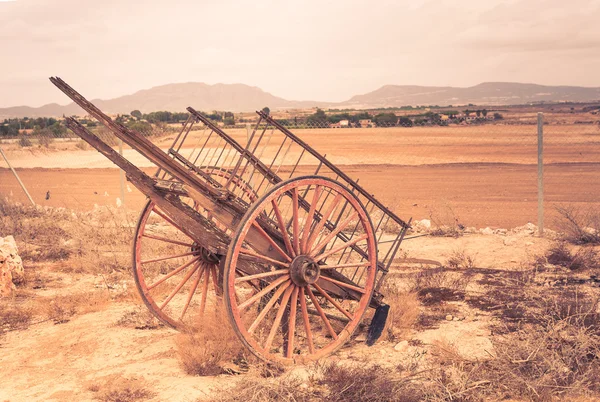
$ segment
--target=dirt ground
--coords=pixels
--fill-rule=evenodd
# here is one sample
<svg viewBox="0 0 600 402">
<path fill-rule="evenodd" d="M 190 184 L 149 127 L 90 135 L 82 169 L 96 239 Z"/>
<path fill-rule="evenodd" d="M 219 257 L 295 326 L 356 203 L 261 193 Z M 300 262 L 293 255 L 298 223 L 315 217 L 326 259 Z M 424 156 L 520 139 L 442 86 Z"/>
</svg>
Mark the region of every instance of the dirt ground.
<svg viewBox="0 0 600 402">
<path fill-rule="evenodd" d="M 36 264 L 26 262 L 27 273 L 43 282 L 43 287 L 34 291 L 39 296 L 60 296 L 84 292 L 104 295 L 108 301 L 101 307 L 82 315 L 77 314 L 65 322 L 42 320 L 25 330 L 10 331 L 0 338 L 0 401 L 92 401 L 100 398 L 98 391 L 117 378 L 128 384 L 142 383 L 144 387 L 152 391 L 152 396 L 142 400 L 165 401 L 194 401 L 200 398 L 210 399 L 245 376 L 224 375 L 203 377 L 191 376 L 184 373 L 177 356 L 176 345 L 177 332 L 168 328 L 138 329 L 118 325 L 124 315 L 135 309 L 145 309 L 132 290 L 119 290 L 99 276 L 64 272 L 64 266 L 69 262 Z M 423 356 L 436 342 L 449 342 L 461 355 L 485 357 L 494 349 L 490 341 L 490 314 L 472 309 L 463 303 L 453 303 L 452 314 L 462 317 L 460 321 L 441 321 L 436 325 L 410 332 L 413 346 L 399 350 L 396 342 L 383 339 L 370 348 L 364 344 L 364 335 L 350 342 L 339 352 L 327 360 L 345 363 L 361 362 L 368 363 L 376 362 L 385 367 L 396 367 Z M 522 231 L 506 235 L 470 235 L 459 238 L 439 238 L 423 237 L 405 241 L 402 254 L 409 259 L 428 259 L 443 263 L 457 250 L 465 250 L 473 256 L 477 264 L 472 273 L 476 278 L 488 269 L 519 269 L 519 265 L 545 250 L 550 240 L 537 238 Z M 397 264 L 392 270 L 389 281 L 394 281 L 415 270 L 413 265 Z M 295 375 L 306 376 L 311 367 L 300 366 L 291 370 Z M 33 283 L 26 285 L 30 292 Z M 124 280 L 132 287 L 131 280 Z"/>
</svg>

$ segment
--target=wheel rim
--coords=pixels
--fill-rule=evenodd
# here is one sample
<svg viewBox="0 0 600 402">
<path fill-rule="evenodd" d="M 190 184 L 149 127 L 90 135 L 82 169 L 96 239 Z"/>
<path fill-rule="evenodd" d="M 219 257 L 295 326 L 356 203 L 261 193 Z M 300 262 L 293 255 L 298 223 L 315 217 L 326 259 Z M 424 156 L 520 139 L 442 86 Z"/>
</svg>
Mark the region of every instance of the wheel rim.
<svg viewBox="0 0 600 402">
<path fill-rule="evenodd" d="M 261 359 L 286 363 L 312 361 L 331 354 L 346 342 L 359 325 L 371 299 L 375 279 L 377 259 L 376 244 L 370 220 L 359 200 L 344 187 L 329 179 L 320 177 L 303 177 L 281 183 L 259 199 L 245 215 L 232 240 L 225 264 L 224 286 L 226 307 L 234 329 L 244 344 Z M 269 256 L 263 255 L 249 246 L 247 241 L 257 233 L 271 243 Z M 253 264 L 249 269 L 248 260 Z"/>
<path fill-rule="evenodd" d="M 219 257 L 210 253 L 206 249 L 189 237 L 150 200 L 143 209 L 139 219 L 134 242 L 133 274 L 140 296 L 153 315 L 172 328 L 179 330 L 184 330 L 198 324 L 200 319 L 206 311 L 214 310 L 222 294 L 219 264 Z M 218 182 L 225 182 L 231 176 L 227 170 L 205 166 L 205 171 Z M 210 214 L 188 198 L 182 200 L 201 213 L 205 217 L 214 221 L 219 229 L 231 235 L 231 230 L 214 220 Z M 250 200 L 255 200 L 257 196 L 250 186 L 240 180 L 233 180 L 234 185 Z"/>
</svg>

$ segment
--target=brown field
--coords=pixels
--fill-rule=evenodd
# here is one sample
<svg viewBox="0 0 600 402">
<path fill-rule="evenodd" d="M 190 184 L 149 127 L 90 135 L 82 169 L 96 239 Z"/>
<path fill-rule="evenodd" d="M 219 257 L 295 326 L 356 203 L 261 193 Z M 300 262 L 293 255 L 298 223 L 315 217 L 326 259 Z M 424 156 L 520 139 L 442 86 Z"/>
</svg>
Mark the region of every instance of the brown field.
<svg viewBox="0 0 600 402">
<path fill-rule="evenodd" d="M 513 227 L 537 221 L 537 137 L 535 125 L 486 125 L 480 126 L 356 129 L 297 130 L 300 137 L 339 166 L 402 218 L 422 219 L 450 208 L 465 226 Z M 119 174 L 110 162 L 93 150 L 75 150 L 73 143 L 55 143 L 52 150 L 23 150 L 13 145 L 5 151 L 36 201 L 43 205 L 88 210 L 96 205 L 116 205 L 116 198 L 120 197 Z M 559 204 L 597 206 L 600 199 L 600 180 L 597 173 L 600 166 L 600 129 L 594 125 L 563 124 L 545 126 L 545 195 L 547 219 L 551 225 L 554 207 Z M 0 169 L 0 196 L 8 196 L 22 202 L 26 200 L 8 169 Z M 137 165 L 152 173 L 151 163 L 131 149 L 125 149 L 125 156 Z M 144 198 L 133 189 L 125 196 L 127 208 L 140 209 Z M 230 134 L 242 144 L 246 141 L 246 130 L 231 130 Z M 164 149 L 168 148 L 174 136 L 168 136 L 154 141 Z M 265 154 L 266 159 L 276 152 L 276 147 L 270 147 Z M 197 132 L 191 134 L 187 144 L 195 143 Z M 47 190 L 51 193 L 50 200 L 44 200 Z M 307 174 L 312 173 L 311 168 L 305 167 Z"/>
</svg>

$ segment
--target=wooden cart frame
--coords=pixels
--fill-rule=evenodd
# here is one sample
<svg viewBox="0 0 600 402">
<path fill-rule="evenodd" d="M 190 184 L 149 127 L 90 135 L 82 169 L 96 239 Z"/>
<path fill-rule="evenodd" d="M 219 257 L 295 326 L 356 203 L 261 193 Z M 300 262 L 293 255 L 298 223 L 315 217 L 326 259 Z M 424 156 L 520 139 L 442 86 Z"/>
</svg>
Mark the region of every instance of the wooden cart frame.
<svg viewBox="0 0 600 402">
<path fill-rule="evenodd" d="M 178 330 L 186 330 L 207 322 L 206 315 L 224 305 L 231 325 L 243 344 L 261 359 L 286 363 L 313 361 L 331 354 L 345 343 L 362 323 L 369 308 L 374 309 L 366 343 L 371 344 L 381 335 L 389 307 L 384 302 L 380 289 L 409 226 L 336 166 L 264 112 L 257 112 L 258 119 L 244 146 L 199 112 L 189 107 L 189 116 L 167 152 L 163 151 L 142 135 L 111 119 L 58 77 L 51 77 L 51 82 L 118 137 L 159 168 L 152 177 L 115 152 L 109 145 L 73 118 L 66 118 L 67 127 L 125 171 L 129 181 L 149 198 L 137 225 L 133 249 L 133 274 L 142 299 L 153 314 L 166 324 Z"/>
</svg>

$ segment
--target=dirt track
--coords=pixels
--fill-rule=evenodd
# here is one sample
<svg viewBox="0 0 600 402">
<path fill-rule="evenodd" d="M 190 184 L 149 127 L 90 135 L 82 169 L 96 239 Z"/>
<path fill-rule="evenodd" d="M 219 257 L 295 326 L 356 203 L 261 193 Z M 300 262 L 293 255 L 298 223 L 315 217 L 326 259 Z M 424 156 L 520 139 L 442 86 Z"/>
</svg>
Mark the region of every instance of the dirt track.
<svg viewBox="0 0 600 402">
<path fill-rule="evenodd" d="M 434 217 L 446 222 L 454 213 L 462 225 L 484 227 L 488 226 L 509 228 L 537 221 L 537 186 L 535 165 L 487 164 L 447 164 L 441 165 L 407 166 L 389 165 L 358 165 L 340 167 L 353 178 L 359 178 L 362 185 L 401 217 L 419 219 L 428 218 L 432 212 Z M 97 205 L 116 205 L 116 198 L 120 197 L 119 174 L 117 169 L 35 169 L 19 169 L 20 177 L 27 185 L 32 197 L 42 205 L 88 210 Z M 600 164 L 549 165 L 545 170 L 547 219 L 552 224 L 553 204 L 572 203 L 586 205 L 600 205 L 600 179 L 598 175 Z M 23 202 L 27 201 L 9 169 L 0 169 L 0 195 L 13 197 Z M 126 204 L 128 208 L 141 209 L 145 198 L 130 184 L 131 192 L 126 192 Z M 50 199 L 45 201 L 46 191 L 50 191 Z"/>
</svg>

